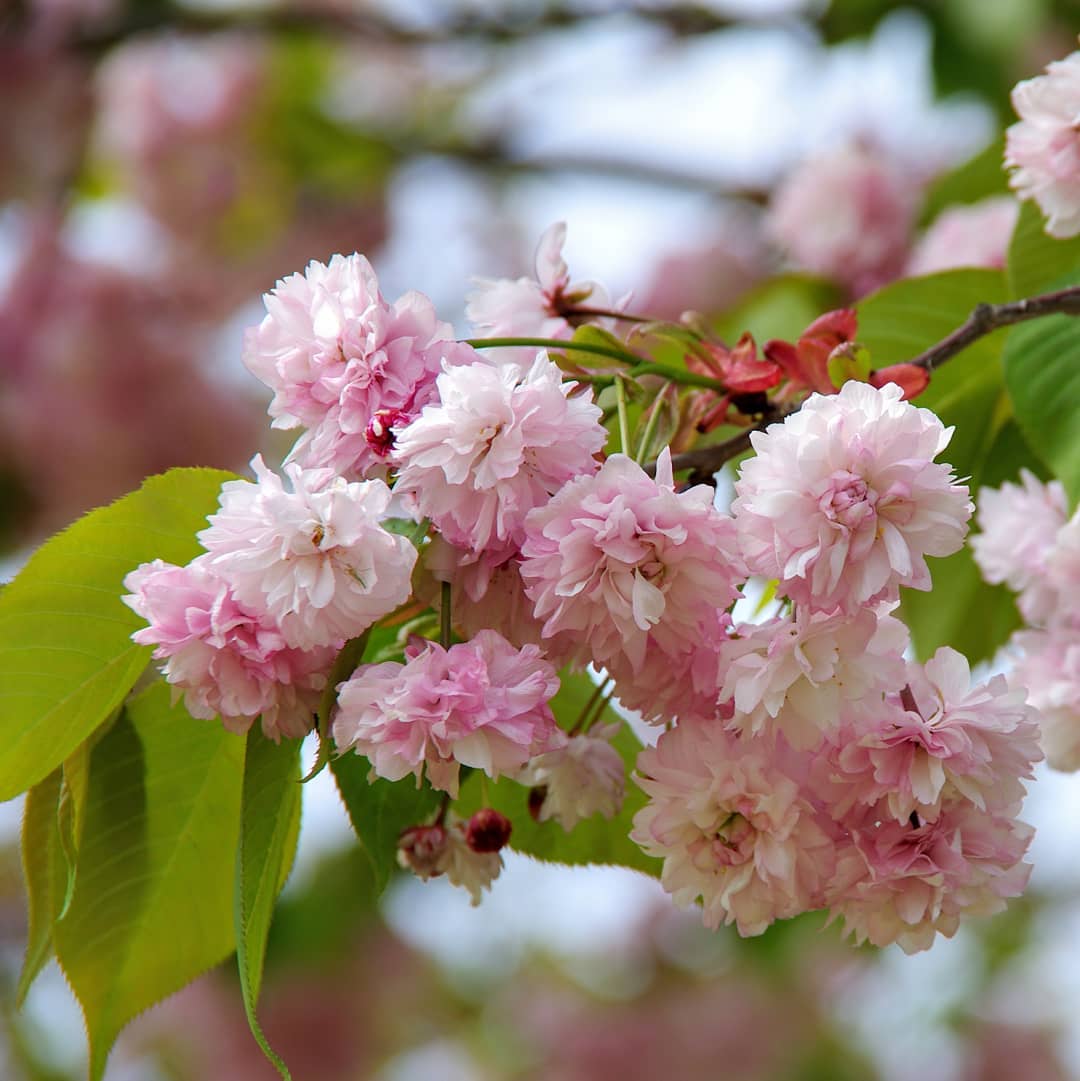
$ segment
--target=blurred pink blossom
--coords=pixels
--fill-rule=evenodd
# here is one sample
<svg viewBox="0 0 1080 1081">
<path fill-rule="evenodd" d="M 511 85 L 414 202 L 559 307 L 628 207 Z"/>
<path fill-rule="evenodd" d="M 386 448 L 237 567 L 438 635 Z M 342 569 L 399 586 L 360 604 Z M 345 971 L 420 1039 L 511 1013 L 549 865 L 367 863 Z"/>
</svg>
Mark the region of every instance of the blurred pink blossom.
<svg viewBox="0 0 1080 1081">
<path fill-rule="evenodd" d="M 906 276 L 926 275 L 955 268 L 972 267 L 1004 268 L 1009 243 L 1019 214 L 1019 204 L 1010 196 L 998 196 L 985 199 L 973 204 L 948 207 L 939 214 L 918 241 L 908 262 Z"/>
<path fill-rule="evenodd" d="M 798 266 L 841 283 L 855 296 L 862 296 L 901 274 L 908 256 L 918 195 L 916 180 L 881 153 L 865 146 L 851 145 L 805 160 L 789 175 L 774 194 L 764 228 Z"/>
</svg>

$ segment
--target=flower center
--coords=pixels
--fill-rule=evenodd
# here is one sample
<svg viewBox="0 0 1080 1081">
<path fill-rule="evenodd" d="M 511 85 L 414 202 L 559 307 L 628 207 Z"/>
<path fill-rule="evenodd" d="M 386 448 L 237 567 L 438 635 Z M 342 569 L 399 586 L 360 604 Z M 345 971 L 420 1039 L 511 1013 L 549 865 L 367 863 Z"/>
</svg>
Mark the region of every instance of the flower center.
<svg viewBox="0 0 1080 1081">
<path fill-rule="evenodd" d="M 877 499 L 877 494 L 862 477 L 847 470 L 837 470 L 827 480 L 818 500 L 818 508 L 830 520 L 853 531 L 869 519 L 874 518 Z"/>
</svg>

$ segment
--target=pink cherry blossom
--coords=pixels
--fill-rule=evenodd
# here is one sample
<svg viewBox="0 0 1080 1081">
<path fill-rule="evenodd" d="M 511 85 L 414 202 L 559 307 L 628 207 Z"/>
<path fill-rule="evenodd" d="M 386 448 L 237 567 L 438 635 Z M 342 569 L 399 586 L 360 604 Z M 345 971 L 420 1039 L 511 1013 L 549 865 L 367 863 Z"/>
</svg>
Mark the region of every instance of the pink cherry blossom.
<svg viewBox="0 0 1080 1081">
<path fill-rule="evenodd" d="M 919 820 L 900 822 L 874 808 L 865 809 L 860 822 L 852 824 L 851 844 L 842 851 L 828 895 L 832 916 L 842 918 L 845 934 L 851 934 L 858 944 L 868 941 L 879 947 L 896 942 L 908 954 L 930 948 L 937 934 L 953 937 L 963 916 L 989 916 L 1004 909 L 1006 899 L 1020 895 L 1025 887 L 1032 867 L 1022 862 L 1033 834 L 1031 827 L 1010 817 L 990 815 L 969 802 L 961 800 L 945 806 L 933 823 Z"/>
<path fill-rule="evenodd" d="M 1080 52 L 1074 52 L 1064 59 L 1050 64 L 1043 75 L 1019 83 L 1012 91 L 1012 103 L 1021 121 L 1006 130 L 1005 164 L 1012 170 L 1010 184 L 1021 199 L 1033 199 L 1047 218 L 1046 231 L 1053 236 L 1063 238 L 1080 234 L 1080 135 L 1076 129 L 1080 117 Z"/>
<path fill-rule="evenodd" d="M 1002 268 L 1019 212 L 1018 202 L 1010 196 L 996 196 L 968 205 L 949 206 L 937 216 L 915 246 L 906 270 L 908 276 L 926 275 L 955 268 L 968 267 Z"/>
<path fill-rule="evenodd" d="M 999 489 L 983 488 L 979 493 L 976 520 L 981 532 L 972 537 L 970 542 L 974 557 L 985 579 L 992 584 L 1005 582 L 1012 590 L 1021 592 L 1020 607 L 1028 621 L 1044 623 L 1056 607 L 1057 591 L 1048 578 L 1048 563 L 1059 534 L 1067 519 L 1067 506 L 1064 488 L 1058 480 L 1044 483 L 1024 468 L 1020 473 L 1021 484 L 1004 483 Z"/>
<path fill-rule="evenodd" d="M 647 638 L 644 658 L 639 664 L 632 663 L 625 653 L 617 655 L 605 664 L 608 672 L 615 683 L 616 697 L 625 708 L 637 712 L 646 722 L 665 725 L 677 720 L 728 718 L 731 712 L 727 705 L 718 704 L 718 693 L 722 678 L 722 648 L 729 635 L 732 621 L 728 611 L 715 610 L 707 614 L 700 628 L 700 639 L 686 651 L 674 654 L 662 647 L 652 635 Z"/>
<path fill-rule="evenodd" d="M 535 256 L 535 278 L 522 277 L 515 280 L 477 279 L 477 289 L 469 296 L 466 314 L 480 335 L 487 337 L 516 337 L 571 338 L 573 330 L 566 317 L 575 306 L 587 302 L 592 308 L 609 309 L 612 302 L 603 287 L 594 282 L 571 284 L 567 265 L 561 255 L 568 227 L 561 221 L 549 227 L 540 239 Z"/>
<path fill-rule="evenodd" d="M 210 525 L 199 534 L 213 569 L 228 581 L 238 599 L 257 611 L 265 611 L 291 646 L 310 648 L 354 637 L 409 598 L 416 550 L 406 538 L 388 533 L 379 523 L 392 497 L 383 481 L 349 482 L 327 470 L 302 470 L 296 463 L 285 467 L 293 492 L 256 456 L 251 463 L 258 482 L 230 481 L 223 485 L 219 511 L 209 518 Z"/>
<path fill-rule="evenodd" d="M 823 888 L 833 872 L 834 847 L 796 783 L 775 765 L 764 743 L 732 737 L 718 723 L 682 722 L 662 735 L 655 748 L 646 748 L 639 754 L 637 783 L 649 795 L 649 803 L 635 816 L 632 837 L 649 855 L 664 859 L 660 882 L 683 908 L 702 898 L 704 924 L 711 928 L 735 922 L 741 935 L 760 935 L 776 918 L 787 918 L 822 905 Z"/>
<path fill-rule="evenodd" d="M 371 760 L 372 774 L 396 781 L 412 773 L 419 780 L 423 772 L 432 786 L 457 797 L 459 764 L 481 769 L 491 777 L 517 773 L 533 756 L 563 746 L 566 737 L 556 725 L 548 701 L 558 691 L 559 680 L 536 646 L 527 645 L 519 651 L 490 629 L 465 642 L 445 649 L 433 642 L 419 642 L 408 648 L 406 664 L 391 662 L 363 666 L 338 687 L 338 706 L 332 733 L 340 752 L 352 749 Z"/>
<path fill-rule="evenodd" d="M 669 452 L 664 451 L 658 461 L 655 480 L 624 454 L 611 455 L 595 475 L 578 477 L 528 517 L 521 572 L 527 590 L 555 655 L 605 664 L 624 658 L 633 668 L 642 665 L 649 644 L 672 656 L 691 652 L 699 644 L 701 630 L 740 595 L 736 584 L 744 578 L 732 521 L 713 508 L 713 490 L 704 484 L 682 493 L 675 492 Z"/>
<path fill-rule="evenodd" d="M 758 625 L 744 624 L 735 627 L 736 636 L 722 647 L 723 683 L 719 693 L 722 700 L 733 699 L 734 713 L 727 726 L 737 732 L 772 737 L 781 732 L 793 748 L 805 750 L 815 748 L 839 721 L 842 707 L 849 715 L 860 707 L 872 712 L 887 692 L 898 689 L 904 678 L 903 652 L 908 643 L 907 629 L 898 619 L 863 608 L 850 617 L 842 612 L 816 614 L 800 607 L 794 619 L 782 615 Z"/>
<path fill-rule="evenodd" d="M 576 384 L 563 382 L 558 368 L 542 353 L 527 371 L 481 363 L 445 370 L 437 379 L 439 402 L 427 405 L 418 418 L 398 432 L 394 456 L 400 470 L 395 490 L 415 493 L 420 514 L 430 518 L 449 543 L 478 552 L 490 549 L 500 560 L 513 552 L 524 538 L 525 516 L 573 478 L 596 472 L 594 456 L 603 446 L 608 435 L 600 423 L 601 412 L 588 395 L 573 393 Z"/>
<path fill-rule="evenodd" d="M 916 182 L 882 154 L 865 146 L 847 146 L 803 161 L 775 192 L 766 221 L 766 230 L 799 266 L 843 283 L 856 295 L 861 295 L 900 275 L 907 257 L 918 193 Z"/>
<path fill-rule="evenodd" d="M 270 739 L 304 736 L 312 727 L 314 714 L 336 652 L 332 646 L 305 651 L 289 647 L 273 622 L 241 604 L 226 583 L 212 571 L 204 556 L 183 568 L 156 560 L 129 573 L 123 584 L 132 592 L 122 600 L 150 625 L 131 636 L 136 643 L 155 646 L 154 659 L 165 662 L 162 669 L 167 682 L 183 693 L 186 710 L 193 716 L 207 720 L 217 715 L 231 732 L 245 732 L 260 714 L 263 731 Z"/>
<path fill-rule="evenodd" d="M 1014 636 L 1013 642 L 1022 652 L 1010 676 L 1010 682 L 1026 690 L 1031 704 L 1039 711 L 1042 745 L 1049 763 L 1055 769 L 1072 772 L 1080 769 L 1080 626 L 1060 626 L 1045 630 L 1024 630 Z"/>
<path fill-rule="evenodd" d="M 307 427 L 292 455 L 307 467 L 328 466 L 340 473 L 366 474 L 385 463 L 392 443 L 390 430 L 411 420 L 435 395 L 434 382 L 444 365 L 473 362 L 478 354 L 453 338 L 452 327 L 438 320 L 431 302 L 420 293 L 410 292 L 391 305 L 382 298 L 374 270 L 363 255 L 333 256 L 327 265 L 312 261 L 304 273 L 284 278 L 264 300 L 268 315 L 245 335 L 243 360 L 248 368 L 275 392 L 269 410 L 277 428 Z"/>
<path fill-rule="evenodd" d="M 742 464 L 733 511 L 743 552 L 750 571 L 781 580 L 780 590 L 797 603 L 825 612 L 840 607 L 850 610 L 865 604 L 895 598 L 900 585 L 925 590 L 931 587 L 925 555 L 946 556 L 961 547 L 971 509 L 966 486 L 956 483 L 950 466 L 931 461 L 948 443 L 951 433 L 931 411 L 902 402 L 902 390 L 893 383 L 879 389 L 851 380 L 835 396 L 812 395 L 798 412 L 750 438 L 757 454 Z"/>
<path fill-rule="evenodd" d="M 858 788 L 858 800 L 869 805 L 885 799 L 892 817 L 903 823 L 915 812 L 922 821 L 936 819 L 944 802 L 963 797 L 980 809 L 1011 817 L 1018 812 L 1025 793 L 1022 781 L 1033 777 L 1032 764 L 1041 759 L 1036 712 L 1026 704 L 1024 690 L 1010 690 L 1004 676 L 998 674 L 982 685 L 971 686 L 969 664 L 962 654 L 944 646 L 924 665 L 910 664 L 904 701 L 893 695 L 872 721 L 851 732 L 836 752 L 840 767 Z"/>
<path fill-rule="evenodd" d="M 568 832 L 579 822 L 595 814 L 611 819 L 617 814 L 622 805 L 625 786 L 625 769 L 621 756 L 610 742 L 620 727 L 618 722 L 609 725 L 595 727 L 586 734 L 571 736 L 564 747 L 534 757 L 516 779 L 522 784 L 543 789 L 543 798 L 538 811 L 539 822 L 554 818 Z"/>
</svg>

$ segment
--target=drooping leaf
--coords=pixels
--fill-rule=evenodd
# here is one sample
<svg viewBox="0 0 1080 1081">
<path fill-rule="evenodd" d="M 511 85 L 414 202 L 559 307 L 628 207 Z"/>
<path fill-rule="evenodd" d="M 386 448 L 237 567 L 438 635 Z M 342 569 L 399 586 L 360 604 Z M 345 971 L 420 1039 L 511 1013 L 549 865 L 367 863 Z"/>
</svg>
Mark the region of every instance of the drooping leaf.
<svg viewBox="0 0 1080 1081">
<path fill-rule="evenodd" d="M 37 783 L 63 762 L 121 703 L 148 662 L 150 648 L 133 644 L 129 637 L 142 623 L 121 601 L 123 577 L 140 563 L 160 558 L 183 565 L 200 551 L 195 535 L 215 505 L 221 484 L 234 474 L 210 469 L 179 469 L 148 479 L 140 489 L 109 506 L 91 512 L 41 547 L 14 581 L 0 595 L 0 746 L 0 801 L 9 799 Z"/>
<path fill-rule="evenodd" d="M 625 866 L 652 875 L 659 874 L 662 862 L 647 855 L 629 838 L 633 817 L 646 801 L 646 795 L 630 778 L 641 743 L 624 723 L 615 737 L 614 745 L 623 757 L 627 772 L 625 799 L 620 813 L 612 821 L 596 815 L 579 823 L 568 833 L 557 821 L 536 822 L 528 809 L 529 788 L 506 777 L 494 783 L 475 771 L 462 786 L 462 796 L 455 808 L 464 817 L 483 806 L 492 807 L 508 817 L 513 825 L 509 847 L 545 861 L 567 864 L 603 864 Z M 552 707 L 561 724 L 572 727 L 596 689 L 589 677 L 581 673 L 562 672 L 560 690 L 552 701 Z M 620 718 L 607 706 L 594 724 L 607 724 Z"/>
<path fill-rule="evenodd" d="M 411 826 L 425 822 L 438 807 L 441 797 L 424 782 L 419 788 L 412 776 L 393 782 L 378 778 L 369 783 L 370 764 L 366 758 L 349 752 L 331 760 L 331 767 L 338 789 L 361 847 L 370 863 L 376 897 L 382 893 L 397 865 L 397 842 L 402 831 Z"/>
<path fill-rule="evenodd" d="M 21 1004 L 38 973 L 53 953 L 53 926 L 63 903 L 68 880 L 68 868 L 61 848 L 58 813 L 63 775 L 58 768 L 28 791 L 24 808 L 21 842 L 22 860 L 28 903 L 28 926 L 26 951 L 17 989 L 17 1000 Z"/>
<path fill-rule="evenodd" d="M 292 864 L 296 848 L 301 801 L 299 778 L 299 742 L 284 740 L 278 745 L 265 738 L 258 724 L 249 731 L 244 767 L 240 835 L 237 856 L 235 907 L 237 957 L 243 1002 L 251 1031 L 265 1055 L 287 1081 L 290 1075 L 286 1065 L 271 1047 L 260 1026 L 256 1011 L 261 985 L 267 939 L 274 905 Z"/>
<path fill-rule="evenodd" d="M 233 902 L 245 742 L 216 723 L 192 719 L 180 706 L 170 707 L 169 687 L 158 682 L 130 702 L 92 750 L 74 897 L 66 916 L 55 925 L 56 955 L 83 1009 L 90 1043 L 90 1081 L 100 1081 L 116 1036 L 133 1017 L 225 958 L 235 948 Z"/>
</svg>

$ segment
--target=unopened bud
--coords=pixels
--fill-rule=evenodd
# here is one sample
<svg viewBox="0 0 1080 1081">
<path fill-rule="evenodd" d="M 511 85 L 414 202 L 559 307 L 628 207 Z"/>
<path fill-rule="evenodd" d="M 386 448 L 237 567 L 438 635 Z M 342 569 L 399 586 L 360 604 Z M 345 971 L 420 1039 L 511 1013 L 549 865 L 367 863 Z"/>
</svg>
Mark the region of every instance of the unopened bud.
<svg viewBox="0 0 1080 1081">
<path fill-rule="evenodd" d="M 410 869 L 422 879 L 427 879 L 442 873 L 440 863 L 447 852 L 449 840 L 445 828 L 439 825 L 409 827 L 400 834 L 398 842 L 398 862 L 403 868 Z"/>
<path fill-rule="evenodd" d="M 502 814 L 491 808 L 482 808 L 471 817 L 466 826 L 465 835 L 466 843 L 471 850 L 478 853 L 495 853 L 501 850 L 510 838 L 512 823 Z"/>
</svg>

